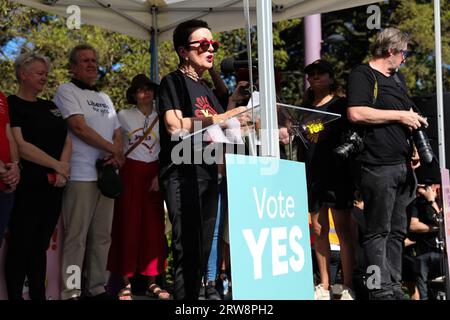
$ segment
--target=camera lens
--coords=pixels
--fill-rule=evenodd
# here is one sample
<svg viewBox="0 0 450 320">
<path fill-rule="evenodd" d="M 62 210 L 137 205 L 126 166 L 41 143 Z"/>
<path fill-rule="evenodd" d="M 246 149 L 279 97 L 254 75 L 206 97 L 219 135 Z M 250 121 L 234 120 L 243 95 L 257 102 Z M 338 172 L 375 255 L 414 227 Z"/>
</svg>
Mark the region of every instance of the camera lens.
<svg viewBox="0 0 450 320">
<path fill-rule="evenodd" d="M 432 162 L 433 158 L 433 151 L 427 137 L 425 132 L 421 129 L 420 128 L 413 131 L 413 136 L 414 142 L 416 146 L 418 154 L 419 154 L 420 160 L 428 164 Z"/>
</svg>

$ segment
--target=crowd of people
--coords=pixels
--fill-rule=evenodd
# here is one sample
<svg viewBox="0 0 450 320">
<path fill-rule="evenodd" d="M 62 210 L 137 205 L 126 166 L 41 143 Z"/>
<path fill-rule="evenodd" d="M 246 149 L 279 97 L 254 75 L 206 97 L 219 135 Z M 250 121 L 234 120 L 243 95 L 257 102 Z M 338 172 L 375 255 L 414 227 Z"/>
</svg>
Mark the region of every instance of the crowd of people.
<svg viewBox="0 0 450 320">
<path fill-rule="evenodd" d="M 44 88 L 50 67 L 48 58 L 32 53 L 24 53 L 16 59 L 15 68 L 19 89 L 7 98 L 0 92 L 0 240 L 7 227 L 10 234 L 5 263 L 5 277 L 9 300 L 21 300 L 25 276 L 28 280 L 30 299 L 45 300 L 46 249 L 61 213 L 64 238 L 61 267 L 61 298 L 65 300 L 94 299 L 111 299 L 105 288 L 109 273 L 120 277 L 120 287 L 114 294 L 119 300 L 133 300 L 133 276 L 145 278 L 146 295 L 159 299 L 196 300 L 200 297 L 215 300 L 228 298 L 230 274 L 227 217 L 226 174 L 225 165 L 206 161 L 202 156 L 212 141 L 203 141 L 199 149 L 191 140 L 180 140 L 185 135 L 235 116 L 243 127 L 250 121 L 250 114 L 243 102 L 249 96 L 242 88 L 248 86 L 246 81 L 239 82 L 235 91 L 231 95 L 214 67 L 214 56 L 219 47 L 206 21 L 190 20 L 177 25 L 173 35 L 174 49 L 179 58 L 178 68 L 164 77 L 159 86 L 142 73 L 134 76 L 124 96 L 131 107 L 117 113 L 110 97 L 95 86 L 98 75 L 98 55 L 94 47 L 86 44 L 77 45 L 68 53 L 72 79 L 58 87 L 52 102 L 38 97 Z M 428 280 L 442 261 L 441 243 L 437 233 L 439 229 L 439 179 L 424 170 L 416 192 L 417 179 L 414 171 L 428 167 L 420 162 L 412 138 L 412 131 L 427 125 L 426 119 L 412 109 L 403 75 L 397 70 L 407 57 L 409 37 L 397 29 L 388 28 L 379 33 L 371 51 L 372 57 L 368 63 L 355 68 L 349 76 L 347 95 L 337 86 L 333 66 L 320 58 L 304 68 L 309 86 L 302 106 L 313 110 L 337 113 L 341 118 L 314 132 L 303 132 L 297 142 L 297 160 L 305 162 L 311 230 L 314 240 L 314 252 L 318 275 L 315 287 L 315 300 L 330 300 L 337 269 L 330 270 L 330 260 L 340 261 L 341 300 L 353 300 L 364 296 L 358 288 L 360 282 L 369 299 L 403 299 L 405 282 L 402 277 L 410 260 L 412 289 L 417 285 L 420 299 L 429 299 Z M 119 173 L 123 191 L 117 197 L 106 194 L 98 181 L 105 167 L 113 167 L 112 175 Z M 164 282 L 169 250 L 165 234 L 164 202 L 172 225 L 171 246 L 173 257 L 173 290 L 169 293 Z M 173 160 L 174 148 L 187 141 L 191 151 L 184 163 Z M 291 143 L 289 118 L 280 121 L 280 144 Z M 362 281 L 371 265 L 380 271 L 379 283 L 370 286 Z M 339 254 L 334 254 L 329 237 L 331 222 L 339 243 Z M 343 140 L 351 131 L 361 139 L 359 145 Z M 202 78 L 206 71 L 210 74 L 214 89 Z M 335 152 L 343 143 L 351 144 L 343 154 Z M 74 267 L 80 271 L 81 279 L 73 280 Z"/>
</svg>

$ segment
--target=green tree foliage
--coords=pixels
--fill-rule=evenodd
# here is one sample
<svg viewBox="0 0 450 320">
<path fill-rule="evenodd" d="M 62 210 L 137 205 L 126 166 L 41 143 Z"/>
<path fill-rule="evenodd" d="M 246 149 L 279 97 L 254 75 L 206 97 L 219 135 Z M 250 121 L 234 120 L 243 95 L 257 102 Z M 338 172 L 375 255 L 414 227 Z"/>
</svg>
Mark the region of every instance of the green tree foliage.
<svg viewBox="0 0 450 320">
<path fill-rule="evenodd" d="M 25 39 L 20 49 L 22 52 L 29 51 L 34 51 L 47 56 L 51 59 L 52 66 L 47 85 L 41 96 L 48 99 L 52 98 L 59 84 L 69 81 L 70 77 L 68 58 L 68 54 L 71 48 L 78 44 L 89 43 L 98 50 L 99 58 L 100 77 L 98 83 L 100 88 L 109 94 L 118 109 L 128 107 L 125 98 L 125 92 L 133 76 L 139 73 L 144 73 L 149 75 L 150 63 L 149 42 L 137 39 L 117 33 L 109 32 L 98 27 L 83 25 L 80 30 L 68 30 L 65 19 L 51 15 L 6 1 L 1 4 L 0 18 L 2 23 L 0 38 L 2 47 L 11 40 L 19 37 Z M 9 94 L 14 93 L 17 88 L 14 74 L 12 57 L 7 56 L 5 52 L 2 53 L 0 72 L 4 75 L 0 84 L 0 90 Z"/>
<path fill-rule="evenodd" d="M 95 46 L 99 52 L 101 76 L 99 80 L 100 87 L 111 96 L 117 108 L 128 107 L 124 99 L 124 93 L 132 77 L 139 72 L 149 74 L 150 62 L 149 43 L 128 36 L 106 31 L 97 27 L 83 25 L 80 30 L 69 30 L 65 24 L 65 19 L 13 3 L 9 0 L 2 0 L 0 4 L 0 71 L 2 75 L 0 89 L 9 94 L 14 92 L 16 88 L 12 57 L 4 51 L 5 45 L 13 39 L 21 40 L 20 51 L 33 50 L 52 58 L 52 70 L 49 77 L 49 82 L 43 94 L 47 99 L 52 97 L 58 85 L 70 79 L 67 60 L 68 51 L 75 45 L 86 42 Z M 430 0 L 401 1 L 393 0 L 379 3 L 381 10 L 381 27 L 395 26 L 411 34 L 413 55 L 402 69 L 406 76 L 409 89 L 415 95 L 435 92 L 433 5 Z M 353 67 L 368 60 L 370 43 L 378 30 L 367 29 L 366 22 L 370 14 L 366 13 L 367 5 L 357 8 L 322 14 L 322 31 L 323 37 L 322 56 L 334 65 L 338 83 L 345 87 L 348 75 Z M 275 65 L 282 78 L 280 96 L 287 103 L 300 104 L 303 96 L 304 80 L 303 68 L 304 64 L 304 28 L 301 18 L 273 24 L 273 37 Z M 216 69 L 224 57 L 233 56 L 239 59 L 246 59 L 247 53 L 245 29 L 215 34 L 222 45 L 215 58 Z M 162 41 L 159 47 L 159 72 L 160 78 L 177 67 L 178 61 L 171 41 Z M 450 17 L 449 0 L 441 0 L 442 38 L 443 63 L 450 64 Z M 444 90 L 450 91 L 450 76 L 448 68 L 443 68 Z M 252 28 L 252 57 L 257 58 L 256 28 Z"/>
<path fill-rule="evenodd" d="M 390 17 L 390 21 L 400 21 L 397 25 L 400 29 L 408 33 L 411 38 L 411 47 L 413 54 L 411 58 L 408 58 L 404 71 L 407 78 L 408 86 L 412 94 L 420 95 L 426 93 L 432 93 L 436 90 L 435 57 L 434 28 L 434 14 L 432 1 L 402 1 L 396 3 L 397 5 L 395 10 Z M 450 61 L 450 9 L 448 0 L 443 0 L 441 3 L 441 33 L 442 59 L 443 63 L 448 65 L 443 70 L 444 91 L 450 91 L 450 72 L 448 68 Z"/>
<path fill-rule="evenodd" d="M 420 95 L 434 93 L 436 89 L 435 63 L 434 22 L 433 2 L 428 0 L 404 1 L 395 0 L 377 4 L 381 11 L 381 28 L 396 27 L 410 35 L 411 41 L 409 48 L 413 53 L 401 70 L 405 74 L 409 91 L 413 95 Z M 366 13 L 367 5 L 337 12 L 333 12 L 322 15 L 323 35 L 324 42 L 322 48 L 323 57 L 334 64 L 338 81 L 341 85 L 345 86 L 348 75 L 352 68 L 358 64 L 367 62 L 370 57 L 369 51 L 370 43 L 375 39 L 378 29 L 371 30 L 367 28 L 366 22 L 370 14 Z M 448 67 L 450 63 L 450 22 L 449 0 L 441 0 L 441 34 L 442 58 L 444 65 L 443 71 L 444 91 L 450 91 L 450 75 Z"/>
</svg>

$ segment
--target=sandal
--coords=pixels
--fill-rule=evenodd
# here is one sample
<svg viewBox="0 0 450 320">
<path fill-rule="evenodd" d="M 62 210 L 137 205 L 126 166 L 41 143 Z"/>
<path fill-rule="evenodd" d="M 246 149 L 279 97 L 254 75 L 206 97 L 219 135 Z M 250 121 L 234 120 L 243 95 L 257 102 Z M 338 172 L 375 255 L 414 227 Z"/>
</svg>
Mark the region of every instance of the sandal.
<svg viewBox="0 0 450 320">
<path fill-rule="evenodd" d="M 162 289 L 161 288 L 159 285 L 154 283 L 149 286 L 146 293 L 147 296 L 155 298 L 162 300 L 169 300 L 171 296 L 166 290 Z"/>
<path fill-rule="evenodd" d="M 128 301 L 133 300 L 133 294 L 132 296 L 131 286 L 129 285 L 120 290 L 117 296 L 118 298 L 118 300 L 126 300 Z"/>
</svg>

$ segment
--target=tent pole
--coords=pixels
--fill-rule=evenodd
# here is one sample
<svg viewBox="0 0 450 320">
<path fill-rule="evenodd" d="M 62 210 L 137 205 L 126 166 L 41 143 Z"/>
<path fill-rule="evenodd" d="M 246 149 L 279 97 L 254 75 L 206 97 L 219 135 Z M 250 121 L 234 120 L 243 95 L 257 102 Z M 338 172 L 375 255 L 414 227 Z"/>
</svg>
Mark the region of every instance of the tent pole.
<svg viewBox="0 0 450 320">
<path fill-rule="evenodd" d="M 441 39 L 441 25 L 440 4 L 440 0 L 434 0 L 434 17 L 435 39 L 435 53 L 436 83 L 437 118 L 438 130 L 438 138 L 439 158 L 440 168 L 446 168 L 446 162 L 444 130 L 444 121 L 443 98 L 442 71 L 442 62 Z M 445 261 L 445 269 L 446 299 L 449 300 L 450 296 L 450 284 L 448 264 L 449 255 L 448 252 L 449 248 L 448 247 Z M 444 216 L 444 226 L 446 221 Z"/>
<path fill-rule="evenodd" d="M 321 14 L 316 14 L 314 15 L 306 16 L 304 19 L 304 28 L 305 50 L 304 61 L 305 67 L 316 60 L 321 58 L 322 35 L 321 26 Z M 309 85 L 306 75 L 304 75 L 304 87 L 305 93 Z"/>
<path fill-rule="evenodd" d="M 440 6 L 440 0 L 434 0 L 434 14 L 435 36 L 435 53 L 436 83 L 437 116 L 438 126 L 438 136 L 439 156 L 440 168 L 446 168 L 445 146 L 444 125 L 443 100 L 442 70 L 442 62 L 441 39 L 441 29 Z"/>
<path fill-rule="evenodd" d="M 158 34 L 157 13 L 157 9 L 156 5 L 151 7 L 152 23 L 152 28 L 150 44 L 151 58 L 151 66 L 150 68 L 151 80 L 157 83 L 159 83 L 159 76 L 158 53 Z"/>
<path fill-rule="evenodd" d="M 257 2 L 257 25 L 258 47 L 258 64 L 259 80 L 261 115 L 261 156 L 279 157 L 279 141 L 278 124 L 276 108 L 276 99 L 274 75 L 273 41 L 272 38 L 272 4 L 271 0 L 262 0 Z"/>
</svg>

